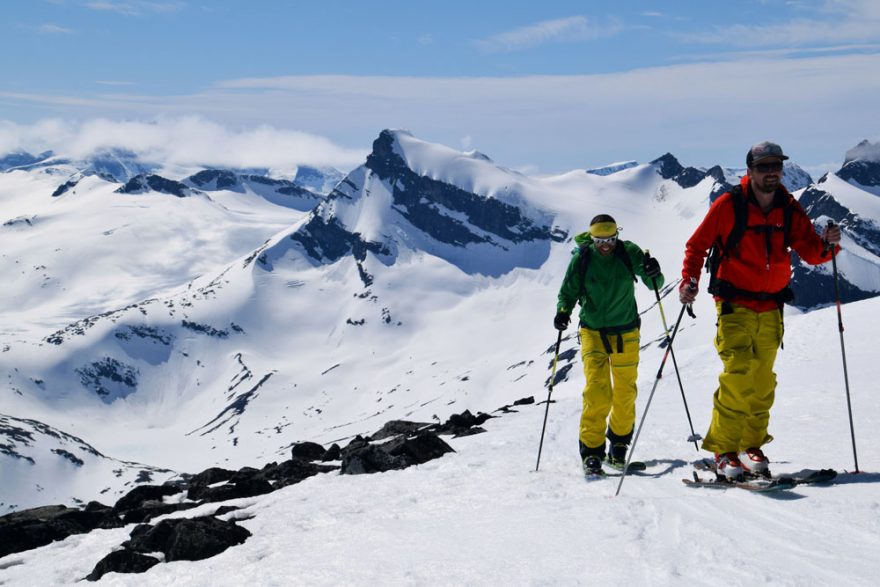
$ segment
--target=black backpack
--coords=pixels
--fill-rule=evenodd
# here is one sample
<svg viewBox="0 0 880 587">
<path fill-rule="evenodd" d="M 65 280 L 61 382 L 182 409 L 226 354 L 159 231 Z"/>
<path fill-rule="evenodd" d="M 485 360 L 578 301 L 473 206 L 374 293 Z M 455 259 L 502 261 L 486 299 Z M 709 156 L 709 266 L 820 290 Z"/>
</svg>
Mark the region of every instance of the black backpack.
<svg viewBox="0 0 880 587">
<path fill-rule="evenodd" d="M 786 205 L 783 209 L 783 226 L 779 227 L 766 225 L 748 226 L 748 203 L 741 185 L 737 185 L 729 191 L 734 210 L 734 224 L 726 239 L 722 242 L 720 236 L 710 249 L 706 262 L 706 269 L 710 276 L 707 292 L 722 298 L 743 297 L 753 299 L 771 299 L 781 303 L 793 300 L 793 294 L 788 287 L 779 292 L 772 294 L 740 290 L 728 282 L 717 279 L 717 269 L 722 261 L 733 254 L 747 230 L 764 233 L 769 247 L 771 232 L 782 231 L 784 239 L 784 246 L 787 251 L 790 247 L 790 232 L 794 210 L 794 206 Z"/>
</svg>

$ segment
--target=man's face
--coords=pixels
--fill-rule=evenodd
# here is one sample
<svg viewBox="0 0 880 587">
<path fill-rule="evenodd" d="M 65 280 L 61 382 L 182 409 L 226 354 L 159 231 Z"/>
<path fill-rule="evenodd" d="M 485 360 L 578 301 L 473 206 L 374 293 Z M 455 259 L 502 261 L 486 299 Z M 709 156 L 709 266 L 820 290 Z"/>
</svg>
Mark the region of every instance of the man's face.
<svg viewBox="0 0 880 587">
<path fill-rule="evenodd" d="M 767 193 L 772 193 L 779 187 L 783 173 L 783 160 L 776 157 L 770 157 L 753 164 L 749 171 L 749 175 L 755 187 L 761 191 Z"/>
<path fill-rule="evenodd" d="M 594 237 L 593 240 L 596 247 L 599 252 L 604 256 L 608 256 L 612 253 L 617 241 L 617 235 L 607 238 L 600 238 Z"/>
</svg>

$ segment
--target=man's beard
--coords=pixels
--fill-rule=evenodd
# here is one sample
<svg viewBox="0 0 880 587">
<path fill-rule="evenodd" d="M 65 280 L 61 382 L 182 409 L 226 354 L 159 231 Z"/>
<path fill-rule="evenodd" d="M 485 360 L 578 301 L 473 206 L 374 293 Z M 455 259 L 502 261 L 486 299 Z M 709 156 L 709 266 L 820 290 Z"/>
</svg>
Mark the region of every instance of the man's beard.
<svg viewBox="0 0 880 587">
<path fill-rule="evenodd" d="M 780 184 L 780 177 L 769 176 L 764 178 L 762 182 L 759 185 L 760 190 L 766 193 L 770 193 L 776 191 Z"/>
</svg>

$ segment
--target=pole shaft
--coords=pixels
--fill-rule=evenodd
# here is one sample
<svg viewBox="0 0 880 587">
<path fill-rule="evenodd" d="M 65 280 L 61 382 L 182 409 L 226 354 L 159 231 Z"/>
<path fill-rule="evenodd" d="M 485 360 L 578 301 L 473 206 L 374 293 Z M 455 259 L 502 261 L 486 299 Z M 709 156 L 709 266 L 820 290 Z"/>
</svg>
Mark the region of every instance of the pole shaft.
<svg viewBox="0 0 880 587">
<path fill-rule="evenodd" d="M 844 374 L 848 416 L 850 428 L 855 470 L 857 474 L 859 470 L 852 412 L 850 392 L 844 338 L 844 328 L 842 319 L 841 300 L 838 281 L 838 272 L 836 260 L 836 252 L 835 247 L 831 247 L 836 305 L 838 320 L 838 326 Z"/>
<path fill-rule="evenodd" d="M 548 417 L 550 402 L 552 392 L 555 381 L 555 377 L 560 348 L 562 337 L 562 332 L 560 329 L 555 348 L 555 352 L 548 392 L 546 403 L 542 429 L 535 471 L 537 472 L 539 469 L 542 450 L 545 433 Z"/>
<path fill-rule="evenodd" d="M 653 397 L 661 377 L 667 359 L 670 354 L 672 344 L 684 314 L 687 305 L 683 304 L 682 309 L 679 315 L 662 360 L 645 408 L 634 438 L 619 482 L 614 496 L 619 495 L 622 485 L 627 473 L 637 442 L 648 412 Z"/>
<path fill-rule="evenodd" d="M 676 358 L 672 347 L 668 325 L 663 308 L 659 291 L 656 283 L 656 279 L 652 277 L 652 283 L 666 336 L 666 340 L 672 360 L 685 411 L 694 445 L 696 450 L 699 452 L 699 447 L 697 443 L 696 436 L 688 406 Z"/>
</svg>

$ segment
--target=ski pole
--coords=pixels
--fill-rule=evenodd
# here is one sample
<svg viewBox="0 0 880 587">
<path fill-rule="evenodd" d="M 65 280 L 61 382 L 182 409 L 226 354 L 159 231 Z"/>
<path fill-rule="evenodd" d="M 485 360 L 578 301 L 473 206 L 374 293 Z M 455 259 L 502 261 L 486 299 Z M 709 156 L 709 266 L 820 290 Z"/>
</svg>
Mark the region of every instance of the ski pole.
<svg viewBox="0 0 880 587">
<path fill-rule="evenodd" d="M 856 445 L 853 420 L 846 358 L 843 332 L 844 328 L 842 320 L 841 301 L 838 280 L 838 272 L 836 260 L 836 247 L 832 245 L 831 250 L 835 297 L 837 312 L 840 341 L 844 374 L 847 405 L 853 452 L 855 467 L 855 473 L 859 473 Z M 827 225 L 828 229 L 834 226 L 834 221 L 829 219 Z"/>
<path fill-rule="evenodd" d="M 654 290 L 666 337 L 666 341 L 673 363 L 679 387 L 691 433 L 691 435 L 687 440 L 693 442 L 696 450 L 699 452 L 699 448 L 697 443 L 702 437 L 695 433 L 685 394 L 676 359 L 670 338 L 668 325 L 662 305 L 658 287 L 656 282 L 656 278 L 651 278 L 653 289 Z M 645 256 L 650 258 L 649 252 L 646 249 Z"/>
<path fill-rule="evenodd" d="M 544 417 L 535 472 L 538 472 L 539 468 L 543 443 L 549 411 L 550 400 L 555 380 L 556 369 L 559 355 L 562 337 L 562 333 L 561 329 L 558 333 L 558 337 L 555 348 L 555 353 L 549 385 Z"/>
<path fill-rule="evenodd" d="M 654 384 L 650 393 L 641 419 L 635 435 L 616 491 L 615 496 L 619 495 L 624 480 L 634 452 L 641 430 L 646 418 L 653 397 L 661 377 L 667 359 L 670 354 L 672 347 L 672 342 L 676 335 L 685 311 L 689 306 L 688 304 L 683 304 L 672 333 L 669 339 L 669 343 L 663 356 Z"/>
</svg>

